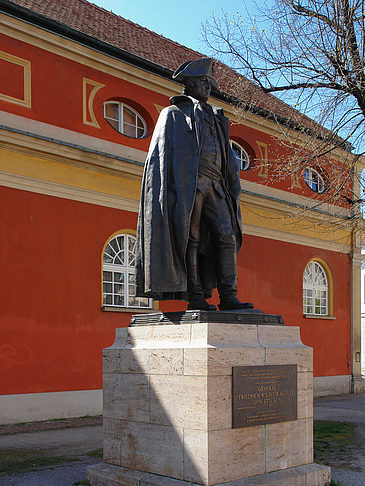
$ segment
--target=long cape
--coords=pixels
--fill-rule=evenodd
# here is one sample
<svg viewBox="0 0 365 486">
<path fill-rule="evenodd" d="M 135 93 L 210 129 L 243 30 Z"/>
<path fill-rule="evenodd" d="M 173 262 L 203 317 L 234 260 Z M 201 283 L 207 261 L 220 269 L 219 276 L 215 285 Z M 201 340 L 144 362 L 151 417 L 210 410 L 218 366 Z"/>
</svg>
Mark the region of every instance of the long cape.
<svg viewBox="0 0 365 486">
<path fill-rule="evenodd" d="M 183 95 L 171 98 L 172 106 L 163 109 L 156 124 L 146 162 L 142 182 L 140 206 L 137 228 L 136 271 L 137 295 L 151 297 L 159 300 L 174 299 L 187 299 L 187 277 L 185 257 L 189 234 L 190 222 L 195 196 L 198 171 L 200 145 L 203 114 L 200 105 L 191 98 Z M 240 207 L 240 198 L 241 190 L 239 174 L 239 162 L 233 153 L 229 143 L 229 120 L 223 115 L 223 110 L 212 107 L 218 121 L 218 131 L 223 157 L 222 172 L 227 199 L 230 206 L 233 226 L 236 230 L 236 247 L 238 252 L 242 241 L 242 233 Z M 199 252 L 202 283 L 207 299 L 216 285 L 216 278 L 213 253 L 215 249 L 208 230 L 204 230 Z"/>
</svg>

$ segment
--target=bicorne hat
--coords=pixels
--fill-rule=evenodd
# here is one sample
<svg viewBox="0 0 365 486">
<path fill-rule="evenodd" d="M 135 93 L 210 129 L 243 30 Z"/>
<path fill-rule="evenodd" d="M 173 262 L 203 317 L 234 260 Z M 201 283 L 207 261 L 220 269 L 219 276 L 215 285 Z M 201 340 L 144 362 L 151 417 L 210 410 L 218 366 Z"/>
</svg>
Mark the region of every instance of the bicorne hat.
<svg viewBox="0 0 365 486">
<path fill-rule="evenodd" d="M 217 89 L 218 87 L 217 83 L 213 76 L 213 70 L 214 60 L 211 58 L 204 58 L 196 60 L 185 62 L 179 66 L 173 74 L 172 78 L 183 82 L 185 78 L 195 77 L 206 76 L 210 78 L 212 86 Z"/>
</svg>

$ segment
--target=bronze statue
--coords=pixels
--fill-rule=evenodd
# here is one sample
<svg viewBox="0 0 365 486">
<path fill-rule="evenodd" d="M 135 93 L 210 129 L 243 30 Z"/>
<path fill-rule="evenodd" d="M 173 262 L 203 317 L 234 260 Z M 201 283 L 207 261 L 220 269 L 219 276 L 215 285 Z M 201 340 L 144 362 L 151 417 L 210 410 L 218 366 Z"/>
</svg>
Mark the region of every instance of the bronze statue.
<svg viewBox="0 0 365 486">
<path fill-rule="evenodd" d="M 155 298 L 159 300 L 180 299 L 189 300 L 188 309 L 217 310 L 205 300 L 212 296 L 212 290 L 217 287 L 220 297 L 220 310 L 253 308 L 253 304 L 240 302 L 237 298 L 237 269 L 236 256 L 242 241 L 240 202 L 241 188 L 239 174 L 239 162 L 229 144 L 229 122 L 222 110 L 206 104 L 212 87 L 217 88 L 217 84 L 213 76 L 213 58 L 205 58 L 184 63 L 173 73 L 173 78 L 182 81 L 184 85 L 184 94 L 170 98 L 171 106 L 162 110 L 154 131 L 144 171 L 137 231 L 137 249 L 136 272 L 137 295 Z"/>
</svg>

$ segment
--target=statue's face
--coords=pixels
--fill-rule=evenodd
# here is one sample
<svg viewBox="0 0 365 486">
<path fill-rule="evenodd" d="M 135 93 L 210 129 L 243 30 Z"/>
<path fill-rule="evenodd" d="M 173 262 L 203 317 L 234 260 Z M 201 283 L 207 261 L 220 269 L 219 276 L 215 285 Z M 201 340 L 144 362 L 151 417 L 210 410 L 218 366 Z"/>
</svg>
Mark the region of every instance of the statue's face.
<svg viewBox="0 0 365 486">
<path fill-rule="evenodd" d="M 210 95 L 211 89 L 211 82 L 209 77 L 205 76 L 202 76 L 198 77 L 193 77 L 191 78 L 193 82 L 189 95 L 200 101 L 206 102 L 208 99 Z"/>
</svg>

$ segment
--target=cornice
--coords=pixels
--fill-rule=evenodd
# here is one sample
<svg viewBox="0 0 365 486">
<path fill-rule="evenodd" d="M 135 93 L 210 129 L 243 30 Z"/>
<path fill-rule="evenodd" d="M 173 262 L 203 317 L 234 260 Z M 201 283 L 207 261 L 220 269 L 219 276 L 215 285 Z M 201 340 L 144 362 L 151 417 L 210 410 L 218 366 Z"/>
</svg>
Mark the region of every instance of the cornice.
<svg viewBox="0 0 365 486">
<path fill-rule="evenodd" d="M 95 191 L 58 183 L 46 181 L 14 174 L 10 174 L 0 171 L 0 185 L 13 188 L 66 199 L 118 209 L 133 212 L 138 212 L 139 202 L 133 199 L 103 193 Z"/>
<path fill-rule="evenodd" d="M 352 247 L 345 238 L 343 242 L 335 241 L 330 241 L 322 239 L 284 231 L 271 228 L 267 228 L 250 224 L 243 224 L 243 236 L 248 235 L 280 241 L 305 246 L 337 252 L 346 253 L 346 254 L 351 253 Z"/>
<path fill-rule="evenodd" d="M 121 157 L 116 156 L 115 153 L 101 153 L 86 147 L 78 146 L 54 138 L 40 137 L 33 134 L 3 129 L 0 132 L 0 146 L 6 150 L 29 155 L 81 168 L 88 169 L 140 182 L 143 171 L 143 163 L 132 159 L 130 150 L 135 150 L 109 142 L 104 147 L 114 149 L 115 144 Z M 344 227 L 351 213 L 345 209 L 340 209 L 333 205 L 324 204 L 323 211 L 310 211 L 318 202 L 306 197 L 257 183 L 241 180 L 242 192 L 241 203 L 256 209 L 260 207 L 275 213 L 279 219 L 289 216 L 298 218 L 300 211 L 302 220 L 309 220 L 326 224 L 329 217 L 334 218 L 338 217 Z M 85 141 L 98 143 L 98 139 L 85 135 Z M 65 136 L 71 131 L 60 129 L 59 134 Z M 138 154 L 142 151 L 136 151 L 135 155 L 144 157 L 145 153 Z M 301 210 L 300 205 L 309 209 Z"/>
<path fill-rule="evenodd" d="M 318 220 L 325 221 L 330 217 L 337 218 L 345 224 L 344 221 L 350 221 L 352 215 L 351 210 L 344 208 L 315 199 L 279 189 L 271 187 L 267 185 L 248 181 L 241 179 L 241 184 L 242 194 L 241 199 L 248 201 L 257 197 L 261 198 L 261 205 L 271 207 L 275 209 L 298 214 L 304 211 L 313 218 Z"/>
<path fill-rule="evenodd" d="M 10 174 L 0 170 L 0 185 L 20 190 L 30 191 L 35 193 L 103 206 L 127 211 L 137 213 L 139 208 L 139 200 L 107 194 L 96 191 L 54 182 L 46 181 L 16 174 Z M 286 231 L 244 223 L 243 228 L 243 234 L 280 241 L 332 251 L 346 253 L 351 253 L 351 247 L 349 244 L 312 237 Z"/>
<path fill-rule="evenodd" d="M 86 168 L 105 173 L 116 175 L 130 179 L 140 181 L 143 171 L 143 163 L 127 157 L 132 149 L 126 148 L 126 157 L 119 157 L 112 153 L 105 153 L 94 151 L 90 148 L 68 144 L 62 140 L 50 139 L 46 137 L 40 137 L 33 134 L 20 133 L 2 128 L 0 131 L 0 147 L 6 150 L 38 157 L 82 168 Z M 119 155 L 123 155 L 125 147 L 119 146 Z"/>
</svg>

